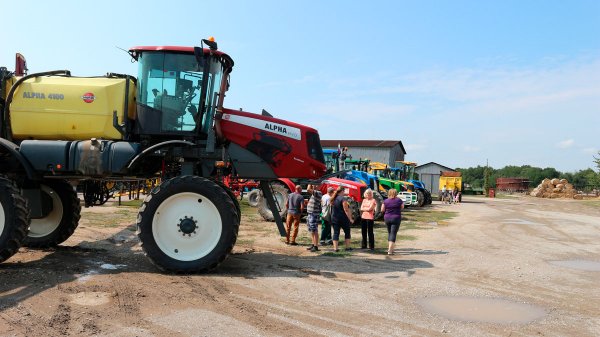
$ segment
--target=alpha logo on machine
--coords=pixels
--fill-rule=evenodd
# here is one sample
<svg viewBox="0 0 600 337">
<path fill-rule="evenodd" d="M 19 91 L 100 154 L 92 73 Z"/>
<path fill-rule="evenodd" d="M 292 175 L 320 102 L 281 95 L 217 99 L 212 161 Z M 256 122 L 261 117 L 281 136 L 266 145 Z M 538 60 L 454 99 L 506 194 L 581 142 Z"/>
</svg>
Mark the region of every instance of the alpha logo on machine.
<svg viewBox="0 0 600 337">
<path fill-rule="evenodd" d="M 262 130 L 266 130 L 270 132 L 290 138 L 298 140 L 302 140 L 300 129 L 295 127 L 289 126 L 254 118 L 229 114 L 224 114 L 222 118 L 224 120 L 243 125 Z"/>
<path fill-rule="evenodd" d="M 44 93 L 34 92 L 24 92 L 23 94 L 23 98 L 31 98 L 40 99 L 44 99 L 46 98 Z"/>
</svg>

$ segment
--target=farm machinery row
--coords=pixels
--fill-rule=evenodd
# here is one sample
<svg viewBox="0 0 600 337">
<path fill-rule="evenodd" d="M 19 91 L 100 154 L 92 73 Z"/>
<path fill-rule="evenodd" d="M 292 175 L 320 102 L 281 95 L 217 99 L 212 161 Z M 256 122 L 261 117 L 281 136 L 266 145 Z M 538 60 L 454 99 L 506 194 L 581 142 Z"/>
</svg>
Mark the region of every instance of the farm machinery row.
<svg viewBox="0 0 600 337">
<path fill-rule="evenodd" d="M 368 160 L 360 159 L 353 159 L 351 155 L 339 150 L 323 150 L 324 157 L 327 168 L 327 179 L 322 180 L 319 186 L 320 191 L 324 194 L 330 186 L 336 188 L 341 185 L 345 187 L 346 196 L 354 219 L 358 222 L 360 218 L 360 205 L 363 199 L 364 192 L 369 188 L 374 191 L 374 198 L 378 201 L 375 213 L 375 219 L 382 219 L 381 205 L 387 196 L 387 190 L 393 188 L 399 191 L 399 197 L 404 201 L 406 206 L 416 206 L 421 207 L 432 203 L 431 195 L 422 182 L 413 179 L 415 163 L 405 162 L 397 162 L 395 167 L 390 167 L 382 163 L 373 163 Z M 285 218 L 286 212 L 285 206 L 288 195 L 293 192 L 298 181 L 292 179 L 281 178 L 271 183 L 272 189 L 280 216 Z M 257 205 L 259 214 L 267 221 L 274 221 L 274 215 L 259 193 Z"/>
<path fill-rule="evenodd" d="M 77 190 L 90 191 L 109 181 L 160 179 L 160 184 L 151 190 L 140 208 L 137 219 L 138 236 L 144 253 L 162 271 L 193 272 L 213 269 L 227 257 L 236 242 L 241 215 L 236 195 L 217 178 L 232 175 L 240 179 L 253 179 L 260 182 L 263 198 L 273 212 L 280 234 L 285 232 L 269 182 L 280 178 L 317 179 L 325 174 L 325 166 L 318 132 L 310 127 L 275 118 L 266 113 L 258 114 L 225 108 L 223 104 L 234 63 L 231 57 L 218 49 L 215 40 L 205 39 L 200 47 L 144 46 L 130 48 L 129 55 L 138 65 L 137 76 L 113 73 L 98 77 L 73 77 L 68 69 L 26 74 L 25 58 L 18 57 L 14 72 L 0 67 L 0 263 L 14 255 L 21 246 L 50 247 L 62 243 L 72 235 L 79 223 L 81 208 Z"/>
</svg>

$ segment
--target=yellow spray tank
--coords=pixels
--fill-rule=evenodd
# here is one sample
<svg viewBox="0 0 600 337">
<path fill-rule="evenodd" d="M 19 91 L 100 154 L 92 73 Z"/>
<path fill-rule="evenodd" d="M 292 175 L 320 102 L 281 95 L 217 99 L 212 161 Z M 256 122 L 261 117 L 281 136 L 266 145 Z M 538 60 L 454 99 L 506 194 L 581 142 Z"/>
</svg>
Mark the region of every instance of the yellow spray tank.
<svg viewBox="0 0 600 337">
<path fill-rule="evenodd" d="M 10 106 L 10 126 L 13 139 L 20 140 L 29 139 L 52 140 L 76 140 L 94 138 L 112 140 L 122 139 L 121 133 L 113 126 L 113 114 L 116 113 L 119 125 L 123 123 L 123 112 L 126 108 L 130 119 L 135 119 L 135 82 L 131 79 L 112 77 L 94 77 L 88 78 L 64 76 L 41 76 L 24 80 L 15 88 Z M 14 77 L 7 81 L 8 85 L 5 95 L 8 96 L 10 89 L 20 78 Z"/>
</svg>

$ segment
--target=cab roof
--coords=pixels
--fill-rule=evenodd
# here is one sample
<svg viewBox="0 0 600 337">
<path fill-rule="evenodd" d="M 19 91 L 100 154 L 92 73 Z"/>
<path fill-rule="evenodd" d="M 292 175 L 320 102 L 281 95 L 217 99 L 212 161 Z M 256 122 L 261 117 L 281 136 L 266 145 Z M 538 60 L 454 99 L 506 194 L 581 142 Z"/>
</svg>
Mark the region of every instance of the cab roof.
<svg viewBox="0 0 600 337">
<path fill-rule="evenodd" d="M 182 53 L 186 53 L 193 54 L 195 47 L 189 46 L 136 46 L 129 49 L 129 53 L 136 59 L 138 58 L 133 56 L 139 52 L 152 51 L 160 51 Z M 217 50 L 211 50 L 207 48 L 203 48 L 204 54 L 208 54 L 212 53 L 218 56 L 225 62 L 228 64 L 229 68 L 233 67 L 234 63 L 231 57 L 225 53 L 221 51 Z"/>
</svg>

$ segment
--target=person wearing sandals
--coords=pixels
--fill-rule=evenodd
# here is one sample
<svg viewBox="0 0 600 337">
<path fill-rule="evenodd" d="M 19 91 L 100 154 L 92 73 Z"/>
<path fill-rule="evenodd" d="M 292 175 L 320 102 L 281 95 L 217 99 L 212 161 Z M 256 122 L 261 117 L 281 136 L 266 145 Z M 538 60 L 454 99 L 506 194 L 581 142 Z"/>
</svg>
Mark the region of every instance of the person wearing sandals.
<svg viewBox="0 0 600 337">
<path fill-rule="evenodd" d="M 364 193 L 363 197 L 364 197 L 360 208 L 361 214 L 361 224 L 362 240 L 362 244 L 361 248 L 366 250 L 367 246 L 367 236 L 368 238 L 368 246 L 371 251 L 375 250 L 374 249 L 374 234 L 373 230 L 374 220 L 374 213 L 377 202 L 373 197 L 373 192 L 371 189 L 367 189 Z"/>
<path fill-rule="evenodd" d="M 345 251 L 351 251 L 350 242 L 351 236 L 350 225 L 354 220 L 350 211 L 348 203 L 344 197 L 345 193 L 345 189 L 343 186 L 339 186 L 333 195 L 330 202 L 332 203 L 332 218 L 331 218 L 334 231 L 333 236 L 333 247 L 335 252 L 339 252 L 338 246 L 339 242 L 340 230 L 343 229 L 345 242 Z"/>
<path fill-rule="evenodd" d="M 388 192 L 388 198 L 384 202 L 381 210 L 384 214 L 384 220 L 387 227 L 388 233 L 388 255 L 394 255 L 394 249 L 397 233 L 399 229 L 401 221 L 401 211 L 404 207 L 403 201 L 399 198 L 396 197 L 398 193 L 396 189 L 389 189 Z"/>
</svg>

